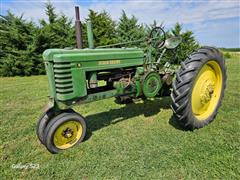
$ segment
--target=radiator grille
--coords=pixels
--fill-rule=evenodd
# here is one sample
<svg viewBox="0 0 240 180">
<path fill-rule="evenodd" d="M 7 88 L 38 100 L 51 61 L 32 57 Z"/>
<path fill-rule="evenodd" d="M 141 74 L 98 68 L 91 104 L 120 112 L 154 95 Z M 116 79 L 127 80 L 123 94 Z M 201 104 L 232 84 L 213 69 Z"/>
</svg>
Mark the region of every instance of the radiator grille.
<svg viewBox="0 0 240 180">
<path fill-rule="evenodd" d="M 66 94 L 73 93 L 72 75 L 71 74 L 71 63 L 65 62 L 61 62 L 57 63 L 54 63 L 54 74 L 56 90 L 56 93 L 61 94 Z"/>
</svg>

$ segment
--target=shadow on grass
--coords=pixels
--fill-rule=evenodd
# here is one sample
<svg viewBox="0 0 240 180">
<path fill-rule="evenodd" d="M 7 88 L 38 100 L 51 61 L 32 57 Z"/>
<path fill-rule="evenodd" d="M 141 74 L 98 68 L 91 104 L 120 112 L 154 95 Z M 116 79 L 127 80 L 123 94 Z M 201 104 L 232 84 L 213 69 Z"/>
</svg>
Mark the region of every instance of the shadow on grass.
<svg viewBox="0 0 240 180">
<path fill-rule="evenodd" d="M 169 120 L 169 124 L 175 128 L 176 129 L 183 131 L 188 131 L 182 127 L 175 116 L 172 114 L 171 118 Z"/>
<path fill-rule="evenodd" d="M 109 109 L 109 111 L 99 113 L 90 115 L 86 117 L 87 129 L 87 134 L 85 140 L 89 139 L 91 136 L 93 132 L 110 125 L 115 124 L 128 119 L 139 116 L 140 115 L 144 115 L 144 117 L 149 117 L 155 115 L 161 111 L 163 109 L 170 109 L 171 100 L 170 97 L 163 97 L 161 98 L 156 98 L 153 100 L 145 100 L 142 102 L 127 104 L 123 107 L 116 109 Z"/>
</svg>

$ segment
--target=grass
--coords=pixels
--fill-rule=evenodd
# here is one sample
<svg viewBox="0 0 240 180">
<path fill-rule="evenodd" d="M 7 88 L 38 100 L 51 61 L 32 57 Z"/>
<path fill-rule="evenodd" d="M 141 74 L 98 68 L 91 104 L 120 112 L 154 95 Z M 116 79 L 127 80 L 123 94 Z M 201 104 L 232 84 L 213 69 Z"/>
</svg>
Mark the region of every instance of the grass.
<svg viewBox="0 0 240 180">
<path fill-rule="evenodd" d="M 46 179 L 50 178 L 59 179 L 135 179 L 143 178 L 152 179 L 240 179 L 240 123 L 239 119 L 240 75 L 240 54 L 233 54 L 231 59 L 227 59 L 228 74 L 227 87 L 222 106 L 214 122 L 202 129 L 192 132 L 180 130 L 173 120 L 169 97 L 163 98 L 158 98 L 154 101 L 139 102 L 135 104 L 123 105 L 115 104 L 113 98 L 75 107 L 76 110 L 86 117 L 88 127 L 86 140 L 82 144 L 56 155 L 51 154 L 41 145 L 36 136 L 35 131 L 36 122 L 47 100 L 48 88 L 46 76 L 19 77 L 9 78 L 0 78 L 0 110 L 1 114 L 0 121 L 0 171 L 1 179 L 10 178 Z M 20 164 L 25 165 L 30 163 L 39 165 L 39 169 L 14 169 L 13 165 Z"/>
</svg>

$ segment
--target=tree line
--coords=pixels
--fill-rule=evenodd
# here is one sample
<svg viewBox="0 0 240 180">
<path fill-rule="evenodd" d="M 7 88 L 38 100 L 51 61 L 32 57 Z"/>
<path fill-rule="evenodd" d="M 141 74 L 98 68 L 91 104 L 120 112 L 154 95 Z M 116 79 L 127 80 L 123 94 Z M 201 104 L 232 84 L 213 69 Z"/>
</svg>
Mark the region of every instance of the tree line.
<svg viewBox="0 0 240 180">
<path fill-rule="evenodd" d="M 1 44 L 0 55 L 0 76 L 24 76 L 44 74 L 45 72 L 42 56 L 43 51 L 50 48 L 55 48 L 76 47 L 75 30 L 72 20 L 63 14 L 57 14 L 54 6 L 50 3 L 45 3 L 45 12 L 48 18 L 46 19 L 40 19 L 38 24 L 24 19 L 23 16 L 15 16 L 12 12 L 8 11 L 7 15 L 0 17 L 0 40 Z M 135 16 L 129 16 L 123 11 L 118 21 L 113 21 L 109 14 L 105 11 L 97 12 L 93 10 L 89 10 L 88 17 L 82 22 L 83 42 L 84 47 L 87 47 L 86 21 L 91 20 L 93 26 L 94 42 L 95 46 L 105 45 L 143 39 L 148 35 L 151 28 L 156 26 L 156 21 L 149 25 L 140 24 Z M 177 64 L 186 58 L 186 56 L 200 46 L 196 41 L 191 31 L 182 32 L 182 27 L 178 22 L 174 27 L 166 32 L 167 37 L 174 36 L 181 36 L 183 41 L 180 46 L 176 49 L 174 53 L 170 52 L 167 53 L 167 57 L 172 59 L 172 63 Z M 146 49 L 146 43 L 139 43 L 141 44 L 129 45 L 127 46 L 136 46 Z M 176 54 L 173 58 L 170 54 Z"/>
</svg>

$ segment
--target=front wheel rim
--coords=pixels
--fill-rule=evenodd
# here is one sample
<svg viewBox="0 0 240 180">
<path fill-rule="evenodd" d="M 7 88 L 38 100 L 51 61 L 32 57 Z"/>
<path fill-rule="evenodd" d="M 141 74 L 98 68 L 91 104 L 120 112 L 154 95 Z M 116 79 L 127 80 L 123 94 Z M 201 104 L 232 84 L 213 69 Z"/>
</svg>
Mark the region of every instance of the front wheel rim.
<svg viewBox="0 0 240 180">
<path fill-rule="evenodd" d="M 81 123 L 77 121 L 71 120 L 60 125 L 56 130 L 53 137 L 53 142 L 55 146 L 59 149 L 66 149 L 71 147 L 77 143 L 81 137 L 82 133 L 83 133 L 83 129 Z"/>
<path fill-rule="evenodd" d="M 221 96 L 222 86 L 222 72 L 220 66 L 216 61 L 212 60 L 211 60 L 204 64 L 203 66 L 199 72 L 194 82 L 191 98 L 192 111 L 194 115 L 197 119 L 201 121 L 205 120 L 210 116 L 212 115 L 215 110 L 217 106 Z"/>
</svg>

